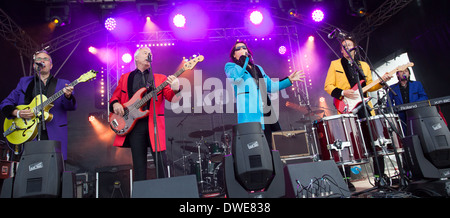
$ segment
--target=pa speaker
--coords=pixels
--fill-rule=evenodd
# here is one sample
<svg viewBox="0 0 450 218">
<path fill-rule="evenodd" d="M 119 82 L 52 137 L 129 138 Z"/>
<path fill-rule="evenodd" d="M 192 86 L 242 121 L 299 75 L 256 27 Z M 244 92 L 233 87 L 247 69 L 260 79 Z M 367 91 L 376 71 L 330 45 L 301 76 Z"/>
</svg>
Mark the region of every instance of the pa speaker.
<svg viewBox="0 0 450 218">
<path fill-rule="evenodd" d="M 129 198 L 131 193 L 132 177 L 132 165 L 120 165 L 118 166 L 110 166 L 96 169 L 96 198 Z"/>
<path fill-rule="evenodd" d="M 274 168 L 273 170 L 272 156 L 266 139 L 259 122 L 251 122 L 247 123 L 242 123 L 234 126 L 233 129 L 232 156 L 233 155 L 236 178 L 242 185 L 246 189 L 250 191 L 255 190 L 260 190 L 268 186 L 273 175 Z"/>
<path fill-rule="evenodd" d="M 188 176 L 183 176 L 167 178 L 148 180 L 139 181 L 135 181 L 133 184 L 132 198 L 199 198 L 199 194 L 197 184 L 197 180 L 195 175 L 186 175 Z"/>
<path fill-rule="evenodd" d="M 14 181 L 13 198 L 32 197 L 60 197 L 61 193 L 61 178 L 63 171 L 63 160 L 61 152 L 61 145 L 59 141 L 47 140 L 40 141 L 27 142 L 24 146 L 24 151 L 21 158 Z"/>
<path fill-rule="evenodd" d="M 323 197 L 350 197 L 350 193 L 347 186 L 336 164 L 333 160 L 326 160 L 328 161 L 323 161 L 307 163 L 293 164 L 288 165 L 285 167 L 286 197 L 291 198 L 300 198 Z"/>
</svg>

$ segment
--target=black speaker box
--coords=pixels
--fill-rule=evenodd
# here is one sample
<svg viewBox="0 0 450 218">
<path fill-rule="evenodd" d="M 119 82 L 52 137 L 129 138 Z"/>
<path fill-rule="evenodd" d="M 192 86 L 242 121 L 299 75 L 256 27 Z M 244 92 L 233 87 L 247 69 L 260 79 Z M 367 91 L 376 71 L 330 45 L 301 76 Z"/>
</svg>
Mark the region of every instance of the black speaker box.
<svg viewBox="0 0 450 218">
<path fill-rule="evenodd" d="M 96 169 L 96 198 L 130 198 L 132 181 L 132 165 L 120 165 L 118 166 L 112 166 L 100 168 Z"/>
<path fill-rule="evenodd" d="M 305 130 L 296 130 L 294 131 L 283 131 L 273 132 L 272 134 L 273 146 L 274 150 L 278 150 L 280 153 L 282 159 L 292 158 L 296 158 L 306 156 L 310 156 L 311 154 L 308 144 L 307 136 Z"/>
<path fill-rule="evenodd" d="M 182 176 L 167 178 L 148 180 L 139 181 L 135 181 L 133 184 L 132 198 L 199 198 L 199 194 L 198 189 L 196 175 L 188 175 L 186 176 Z"/>
<path fill-rule="evenodd" d="M 21 158 L 14 181 L 13 198 L 32 197 L 61 197 L 61 178 L 63 171 L 63 160 L 60 148 L 60 142 L 51 140 L 43 140 L 41 141 L 37 141 L 27 142 L 24 146 L 24 152 Z"/>
<path fill-rule="evenodd" d="M 336 164 L 333 160 L 326 160 L 328 161 L 323 161 L 307 163 L 291 164 L 285 166 L 286 197 L 291 198 L 332 197 L 347 198 L 351 196 L 347 186 Z M 326 178 L 326 182 L 321 178 Z M 302 187 L 309 187 L 310 188 L 304 188 Z"/>
</svg>

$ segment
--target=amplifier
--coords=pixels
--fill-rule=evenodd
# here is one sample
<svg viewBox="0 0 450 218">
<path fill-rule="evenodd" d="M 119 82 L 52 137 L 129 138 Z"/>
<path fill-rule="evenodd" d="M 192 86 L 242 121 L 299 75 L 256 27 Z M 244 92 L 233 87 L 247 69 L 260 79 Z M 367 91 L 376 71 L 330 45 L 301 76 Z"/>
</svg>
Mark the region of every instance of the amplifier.
<svg viewBox="0 0 450 218">
<path fill-rule="evenodd" d="M 274 150 L 278 150 L 280 154 L 281 159 L 293 159 L 307 156 L 311 156 L 310 150 L 308 144 L 307 134 L 305 130 L 296 130 L 292 131 L 283 131 L 273 132 L 272 134 L 273 146 Z"/>
</svg>

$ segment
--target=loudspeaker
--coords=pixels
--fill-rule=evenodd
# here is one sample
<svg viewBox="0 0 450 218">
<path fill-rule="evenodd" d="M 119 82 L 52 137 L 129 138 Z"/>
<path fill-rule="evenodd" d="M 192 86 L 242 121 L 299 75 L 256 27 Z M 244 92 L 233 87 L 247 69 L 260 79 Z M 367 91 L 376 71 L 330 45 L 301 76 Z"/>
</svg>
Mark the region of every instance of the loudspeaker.
<svg viewBox="0 0 450 218">
<path fill-rule="evenodd" d="M 32 197 L 60 197 L 61 193 L 61 178 L 63 171 L 63 160 L 61 150 L 61 145 L 59 141 L 47 140 L 40 141 L 27 142 L 24 146 L 24 151 L 21 158 L 14 181 L 13 198 Z"/>
<path fill-rule="evenodd" d="M 234 162 L 235 172 L 237 180 L 241 183 L 244 188 L 248 190 L 260 190 L 268 186 L 274 170 L 273 168 L 272 157 L 268 144 L 259 122 L 251 122 L 247 123 L 243 123 L 233 126 L 233 131 L 232 154 Z"/>
<path fill-rule="evenodd" d="M 197 184 L 196 175 L 188 175 L 186 176 L 182 176 L 167 178 L 148 180 L 139 181 L 135 181 L 133 184 L 132 198 L 199 198 L 199 194 Z"/>
<path fill-rule="evenodd" d="M 112 166 L 100 168 L 96 169 L 96 198 L 130 198 L 131 192 L 132 186 L 131 188 L 132 182 L 132 165 L 120 165 L 118 166 Z"/>
<path fill-rule="evenodd" d="M 446 178 L 450 177 L 450 168 L 438 169 L 430 160 L 425 157 L 423 150 L 423 146 L 421 145 L 421 141 L 417 135 L 414 135 L 405 137 L 402 141 L 404 149 L 404 156 L 403 154 L 405 170 L 411 172 L 412 178 L 415 179 L 429 178 L 431 179 Z"/>
<path fill-rule="evenodd" d="M 273 147 L 274 150 L 278 150 L 282 159 L 289 158 L 289 159 L 298 157 L 307 156 L 311 155 L 308 144 L 307 136 L 305 130 L 296 130 L 294 131 L 281 131 L 272 133 Z"/>
<path fill-rule="evenodd" d="M 286 184 L 286 197 L 291 198 L 296 198 L 327 197 L 350 197 L 350 192 L 336 164 L 333 160 L 326 160 L 328 161 L 323 161 L 307 163 L 293 164 L 286 165 L 284 169 L 286 178 L 285 180 Z"/>
<path fill-rule="evenodd" d="M 407 111 L 408 122 L 407 135 L 418 135 L 422 146 L 424 156 L 437 168 L 450 168 L 450 133 L 447 126 L 438 112 L 435 105 L 428 107 L 422 107 L 410 110 Z"/>
</svg>

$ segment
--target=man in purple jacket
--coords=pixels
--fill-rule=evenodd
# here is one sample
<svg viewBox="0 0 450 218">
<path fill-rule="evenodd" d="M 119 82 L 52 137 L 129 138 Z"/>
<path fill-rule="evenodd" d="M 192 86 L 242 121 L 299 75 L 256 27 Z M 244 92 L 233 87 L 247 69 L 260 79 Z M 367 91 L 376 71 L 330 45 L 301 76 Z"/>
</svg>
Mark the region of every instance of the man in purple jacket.
<svg viewBox="0 0 450 218">
<path fill-rule="evenodd" d="M 48 111 L 53 114 L 53 118 L 50 122 L 46 122 L 46 129 L 41 131 L 40 140 L 55 140 L 61 142 L 61 150 L 64 160 L 67 160 L 67 111 L 72 111 L 76 109 L 76 101 L 73 93 L 74 87 L 67 85 L 71 83 L 67 80 L 55 78 L 49 73 L 53 66 L 51 56 L 44 50 L 36 52 L 34 56 L 34 62 L 33 67 L 36 72 L 40 69 L 40 73 L 33 76 L 22 77 L 17 86 L 0 104 L 0 109 L 4 116 L 8 118 L 18 117 L 27 119 L 31 119 L 36 115 L 30 110 L 19 110 L 15 107 L 18 105 L 26 105 L 30 104 L 34 97 L 40 94 L 40 89 L 43 95 L 49 97 L 60 90 L 63 90 L 64 94 L 53 102 L 54 106 Z"/>
</svg>

